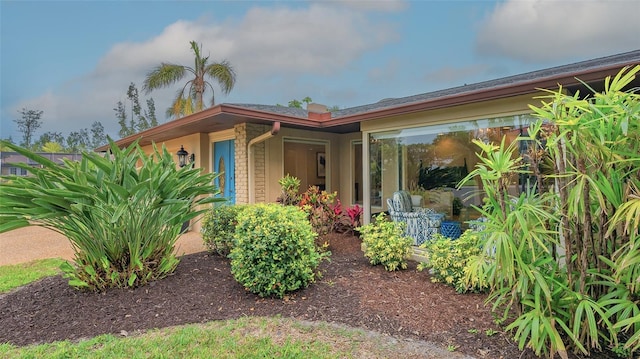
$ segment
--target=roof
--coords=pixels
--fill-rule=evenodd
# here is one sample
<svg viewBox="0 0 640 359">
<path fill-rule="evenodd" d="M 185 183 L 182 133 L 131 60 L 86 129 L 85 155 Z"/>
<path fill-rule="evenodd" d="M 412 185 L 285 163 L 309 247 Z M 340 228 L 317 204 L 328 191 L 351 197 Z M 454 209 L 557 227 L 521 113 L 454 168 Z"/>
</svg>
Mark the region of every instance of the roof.
<svg viewBox="0 0 640 359">
<path fill-rule="evenodd" d="M 224 103 L 194 114 L 167 123 L 117 141 L 117 145 L 126 146 L 139 138 L 142 145 L 196 133 L 206 133 L 231 128 L 236 124 L 246 122 L 262 124 L 270 124 L 277 121 L 289 127 L 343 133 L 358 131 L 360 122 L 375 119 L 422 111 L 520 95 L 535 92 L 542 88 L 553 89 L 560 85 L 571 90 L 582 88 L 581 81 L 588 83 L 601 83 L 605 77 L 616 74 L 622 67 L 640 64 L 640 49 L 628 52 L 502 78 L 426 93 L 398 98 L 386 99 L 370 104 L 333 111 L 327 116 L 314 116 L 304 109 L 272 105 Z M 636 78 L 632 86 L 640 88 L 640 78 Z M 96 150 L 107 150 L 105 145 Z"/>
<path fill-rule="evenodd" d="M 3 167 L 7 166 L 7 167 L 17 163 L 25 163 L 32 166 L 37 164 L 37 162 L 33 161 L 25 156 L 15 152 L 4 151 L 0 153 L 0 162 Z M 63 159 L 68 159 L 73 161 L 77 161 L 82 158 L 82 154 L 76 153 L 57 153 L 37 152 L 36 154 L 46 158 L 59 164 L 63 163 Z"/>
<path fill-rule="evenodd" d="M 595 69 L 619 69 L 631 63 L 640 63 L 640 50 L 633 51 L 616 55 L 594 59 L 572 64 L 545 69 L 487 81 L 431 92 L 399 98 L 385 99 L 375 103 L 339 110 L 331 114 L 336 117 L 341 117 L 368 112 L 431 100 L 439 98 L 475 92 L 482 90 L 488 90 L 542 81 L 546 79 L 559 82 L 554 79 L 566 78 L 568 74 L 574 81 L 573 82 L 565 80 L 565 85 L 578 82 L 575 77 L 580 78 L 580 74 L 584 74 L 591 72 Z M 600 77 L 596 79 L 601 79 L 604 77 Z"/>
</svg>

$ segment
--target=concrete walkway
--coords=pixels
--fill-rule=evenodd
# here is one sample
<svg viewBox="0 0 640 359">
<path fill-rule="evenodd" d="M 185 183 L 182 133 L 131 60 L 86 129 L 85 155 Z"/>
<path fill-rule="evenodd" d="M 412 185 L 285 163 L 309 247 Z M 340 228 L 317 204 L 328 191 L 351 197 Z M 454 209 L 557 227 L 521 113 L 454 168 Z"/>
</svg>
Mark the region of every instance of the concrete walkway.
<svg viewBox="0 0 640 359">
<path fill-rule="evenodd" d="M 69 260 L 73 259 L 74 252 L 69 241 L 63 235 L 51 230 L 36 226 L 31 226 L 0 234 L 0 266 L 27 262 L 38 259 L 51 258 L 61 258 Z M 206 251 L 199 232 L 187 232 L 178 239 L 176 247 L 176 253 L 180 255 Z"/>
</svg>

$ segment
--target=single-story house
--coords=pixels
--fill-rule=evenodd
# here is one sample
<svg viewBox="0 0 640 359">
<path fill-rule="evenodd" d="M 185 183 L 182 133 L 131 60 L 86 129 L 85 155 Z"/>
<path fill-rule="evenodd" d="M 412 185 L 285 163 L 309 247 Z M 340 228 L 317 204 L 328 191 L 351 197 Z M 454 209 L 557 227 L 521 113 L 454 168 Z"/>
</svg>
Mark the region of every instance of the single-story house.
<svg viewBox="0 0 640 359">
<path fill-rule="evenodd" d="M 367 223 L 373 214 L 387 210 L 386 199 L 399 189 L 413 190 L 423 195 L 423 206 L 435 206 L 450 219 L 462 221 L 475 217 L 468 204 L 479 204 L 479 199 L 469 199 L 468 194 L 478 190 L 478 184 L 472 181 L 458 190 L 453 190 L 454 185 L 477 163 L 473 139 L 494 140 L 506 136 L 508 141 L 525 132 L 532 118 L 529 104 L 540 104 L 541 89 L 557 89 L 559 84 L 568 93 L 589 94 L 587 85 L 596 90 L 603 90 L 605 76 L 614 75 L 624 67 L 640 64 L 640 49 L 630 52 L 448 89 L 406 97 L 385 99 L 375 103 L 329 112 L 325 106 L 310 103 L 306 109 L 267 105 L 222 103 L 200 112 L 155 127 L 117 141 L 119 146 L 126 146 L 138 139 L 141 146 L 164 143 L 170 152 L 176 153 L 182 148 L 194 157 L 193 165 L 207 172 L 224 173 L 218 178 L 222 195 L 235 203 L 275 202 L 280 193 L 279 179 L 289 173 L 302 181 L 301 190 L 313 184 L 331 192 L 336 191 L 343 205 L 360 204 L 364 209 L 364 218 Z M 640 88 L 640 79 L 636 78 L 631 86 Z M 518 190 L 520 183 L 514 183 L 514 190 Z"/>
<path fill-rule="evenodd" d="M 19 168 L 16 164 L 25 163 L 32 167 L 37 167 L 41 165 L 16 152 L 6 151 L 0 151 L 0 175 L 4 176 L 7 175 L 12 175 L 25 176 L 29 175 L 29 171 L 23 168 Z M 82 154 L 78 153 L 56 153 L 38 152 L 37 154 L 46 158 L 59 164 L 63 163 L 63 159 L 67 159 L 73 161 L 78 161 L 82 159 Z"/>
</svg>

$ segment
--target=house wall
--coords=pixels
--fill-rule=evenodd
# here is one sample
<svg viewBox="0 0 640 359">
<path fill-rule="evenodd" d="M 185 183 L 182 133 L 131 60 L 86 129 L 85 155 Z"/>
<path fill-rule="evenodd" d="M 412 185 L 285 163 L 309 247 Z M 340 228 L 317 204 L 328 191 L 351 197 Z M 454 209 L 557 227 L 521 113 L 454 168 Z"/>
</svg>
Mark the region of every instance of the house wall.
<svg viewBox="0 0 640 359">
<path fill-rule="evenodd" d="M 338 147 L 336 156 L 339 160 L 336 165 L 337 169 L 338 181 L 336 189 L 338 192 L 338 197 L 344 206 L 350 206 L 354 204 L 355 194 L 355 182 L 362 188 L 363 184 L 361 180 L 357 180 L 363 176 L 356 174 L 357 168 L 362 169 L 363 157 L 356 158 L 353 149 L 354 142 L 362 142 L 362 134 L 358 132 L 353 133 L 338 135 Z"/>
<path fill-rule="evenodd" d="M 539 93 L 517 96 L 508 98 L 463 105 L 454 107 L 445 108 L 413 113 L 394 117 L 365 121 L 361 122 L 361 132 L 372 132 L 428 125 L 432 124 L 434 125 L 455 122 L 467 121 L 504 116 L 509 116 L 526 113 L 532 113 L 528 106 L 531 103 L 537 106 L 541 105 L 541 101 L 534 98 L 546 94 L 539 91 Z"/>
<path fill-rule="evenodd" d="M 265 202 L 275 202 L 281 191 L 278 181 L 284 176 L 284 146 L 285 140 L 298 141 L 309 141 L 313 143 L 325 143 L 327 164 L 325 182 L 326 190 L 331 192 L 337 191 L 342 201 L 343 194 L 341 184 L 341 174 L 342 170 L 341 165 L 345 160 L 342 152 L 341 141 L 341 136 L 337 134 L 288 128 L 283 127 L 277 135 L 265 141 L 266 146 L 265 153 L 266 157 L 265 178 Z M 311 161 L 315 165 L 315 156 Z"/>
<path fill-rule="evenodd" d="M 201 168 L 205 174 L 211 172 L 211 160 L 209 148 L 209 138 L 207 134 L 201 133 L 197 133 L 191 135 L 179 137 L 162 143 L 167 148 L 168 152 L 174 154 L 174 159 L 176 163 L 178 162 L 177 155 L 175 155 L 182 145 L 189 154 L 195 154 L 194 168 Z M 201 226 L 201 222 L 198 217 L 192 224 L 190 231 L 196 232 L 200 232 Z M 141 148 L 148 154 L 153 153 L 153 145 L 148 145 Z M 156 145 L 161 149 L 162 144 Z"/>
</svg>

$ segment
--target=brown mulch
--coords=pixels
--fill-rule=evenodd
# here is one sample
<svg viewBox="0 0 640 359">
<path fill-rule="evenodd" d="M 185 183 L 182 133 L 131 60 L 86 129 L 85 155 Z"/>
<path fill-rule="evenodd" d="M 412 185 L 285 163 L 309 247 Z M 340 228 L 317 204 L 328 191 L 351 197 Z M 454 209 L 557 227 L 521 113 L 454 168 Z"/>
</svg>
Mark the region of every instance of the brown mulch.
<svg viewBox="0 0 640 359">
<path fill-rule="evenodd" d="M 407 270 L 387 273 L 382 266 L 370 266 L 360 248 L 360 241 L 357 237 L 340 234 L 326 236 L 332 253 L 330 261 L 321 264 L 322 277 L 308 287 L 282 299 L 261 298 L 244 290 L 232 277 L 228 259 L 202 252 L 183 256 L 174 275 L 146 286 L 132 290 L 110 290 L 105 293 L 82 292 L 71 288 L 61 276 L 47 278 L 0 297 L 0 341 L 20 345 L 86 338 L 106 333 L 134 332 L 189 323 L 197 323 L 249 316 L 273 316 L 278 315 L 304 320 L 334 322 L 394 336 L 434 342 L 443 346 L 452 345 L 459 346 L 456 351 L 480 358 L 534 358 L 530 352 L 521 353 L 505 333 L 495 325 L 490 308 L 484 306 L 485 294 L 457 294 L 451 287 L 431 282 L 427 272 L 417 272 L 415 263 L 411 262 Z M 488 328 L 500 332 L 491 336 L 484 334 Z M 478 333 L 469 333 L 470 329 L 476 329 Z"/>
</svg>

